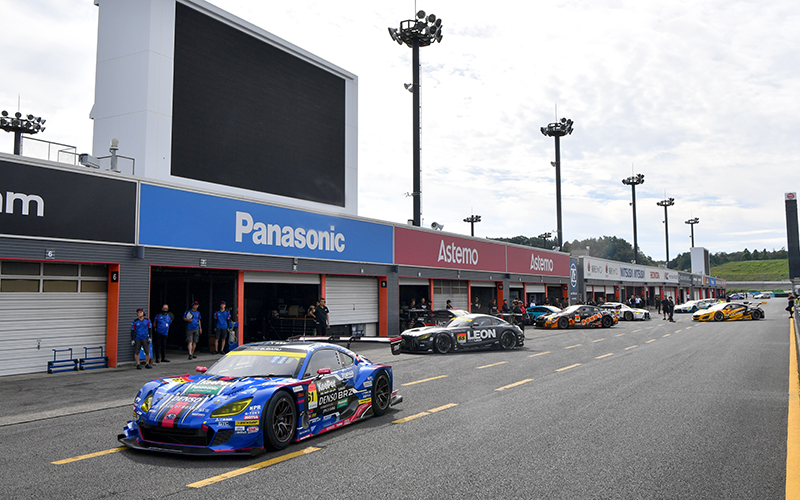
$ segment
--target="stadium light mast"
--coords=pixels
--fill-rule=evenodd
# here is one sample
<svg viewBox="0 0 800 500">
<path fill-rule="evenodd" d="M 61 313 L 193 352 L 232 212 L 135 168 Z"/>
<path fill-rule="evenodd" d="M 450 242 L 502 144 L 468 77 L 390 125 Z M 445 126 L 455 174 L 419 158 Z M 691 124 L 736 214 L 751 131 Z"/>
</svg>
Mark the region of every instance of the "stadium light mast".
<svg viewBox="0 0 800 500">
<path fill-rule="evenodd" d="M 633 225 L 634 254 L 634 258 L 633 262 L 638 264 L 638 246 L 637 231 L 636 208 L 636 203 L 635 188 L 636 186 L 644 183 L 644 174 L 638 174 L 622 180 L 622 183 L 626 185 L 630 185 L 632 189 L 632 197 Z"/>
<path fill-rule="evenodd" d="M 416 19 L 400 21 L 400 29 L 388 28 L 391 38 L 400 45 L 405 44 L 412 49 L 412 69 L 413 81 L 411 85 L 405 84 L 405 88 L 413 93 L 413 163 L 413 226 L 421 227 L 421 178 L 420 155 L 420 128 L 419 59 L 419 48 L 428 46 L 435 42 L 442 42 L 442 21 L 433 14 L 427 15 L 422 9 L 416 13 Z"/>
<path fill-rule="evenodd" d="M 664 207 L 664 217 L 665 231 L 666 253 L 666 263 L 668 268 L 669 258 L 669 247 L 668 224 L 668 207 L 673 206 L 675 201 L 674 198 L 669 198 L 657 202 L 657 205 Z"/>
<path fill-rule="evenodd" d="M 696 217 L 685 221 L 685 223 L 690 225 L 691 231 L 691 245 L 692 249 L 695 245 L 694 240 L 694 234 L 693 227 L 694 225 L 699 223 L 699 219 L 700 218 Z"/>
<path fill-rule="evenodd" d="M 474 236 L 474 224 L 480 222 L 481 222 L 481 216 L 479 215 L 472 215 L 462 220 L 465 222 L 470 223 L 471 227 L 471 236 L 475 237 Z"/>
<path fill-rule="evenodd" d="M 556 188 L 557 232 L 557 240 L 558 250 L 561 251 L 563 246 L 563 237 L 562 224 L 561 205 L 560 146 L 560 137 L 573 133 L 573 121 L 570 119 L 562 118 L 560 121 L 549 124 L 545 127 L 540 128 L 542 134 L 550 137 L 554 137 L 555 141 L 555 162 L 550 164 L 556 168 L 555 176 Z"/>
<path fill-rule="evenodd" d="M 10 117 L 8 111 L 4 110 L 0 114 L 0 129 L 5 131 L 14 133 L 14 149 L 13 153 L 16 155 L 21 155 L 22 134 L 28 134 L 32 135 L 45 130 L 44 124 L 46 120 L 29 114 L 24 118 L 20 112 L 15 113 L 14 117 Z"/>
</svg>

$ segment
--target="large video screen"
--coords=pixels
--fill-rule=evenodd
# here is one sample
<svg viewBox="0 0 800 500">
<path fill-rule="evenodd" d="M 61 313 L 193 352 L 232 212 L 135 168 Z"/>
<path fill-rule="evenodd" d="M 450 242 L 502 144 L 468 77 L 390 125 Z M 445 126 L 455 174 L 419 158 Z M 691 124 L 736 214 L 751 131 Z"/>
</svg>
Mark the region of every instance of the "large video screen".
<svg viewBox="0 0 800 500">
<path fill-rule="evenodd" d="M 345 82 L 343 78 L 179 2 L 176 7 L 171 165 L 171 175 L 343 207 L 345 203 Z"/>
</svg>

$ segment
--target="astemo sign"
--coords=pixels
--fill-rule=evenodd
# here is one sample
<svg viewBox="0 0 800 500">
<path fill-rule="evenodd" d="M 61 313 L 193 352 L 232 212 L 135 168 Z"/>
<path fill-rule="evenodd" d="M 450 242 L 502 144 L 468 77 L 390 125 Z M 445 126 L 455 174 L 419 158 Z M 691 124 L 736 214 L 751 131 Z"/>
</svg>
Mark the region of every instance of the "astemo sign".
<svg viewBox="0 0 800 500">
<path fill-rule="evenodd" d="M 530 270 L 540 271 L 545 272 L 552 272 L 554 268 L 554 264 L 552 259 L 546 259 L 532 253 L 531 257 Z"/>
<path fill-rule="evenodd" d="M 473 265 L 478 265 L 479 254 L 477 249 L 465 247 L 459 247 L 453 242 L 448 245 L 445 244 L 444 240 L 441 240 L 437 262 L 464 264 Z"/>
</svg>

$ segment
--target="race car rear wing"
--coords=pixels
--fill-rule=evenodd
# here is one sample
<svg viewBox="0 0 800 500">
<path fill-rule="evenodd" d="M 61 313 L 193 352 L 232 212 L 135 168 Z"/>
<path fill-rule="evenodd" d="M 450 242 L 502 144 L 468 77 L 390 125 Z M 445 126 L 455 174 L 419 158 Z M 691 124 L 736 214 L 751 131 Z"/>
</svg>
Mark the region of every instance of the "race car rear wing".
<svg viewBox="0 0 800 500">
<path fill-rule="evenodd" d="M 328 337 L 316 336 L 293 336 L 287 340 L 294 341 L 331 342 L 342 343 L 346 342 L 346 346 L 349 350 L 352 342 L 381 343 L 389 343 L 393 355 L 400 355 L 400 348 L 402 337 L 375 337 L 359 335 L 351 336 L 343 336 L 333 335 Z"/>
</svg>

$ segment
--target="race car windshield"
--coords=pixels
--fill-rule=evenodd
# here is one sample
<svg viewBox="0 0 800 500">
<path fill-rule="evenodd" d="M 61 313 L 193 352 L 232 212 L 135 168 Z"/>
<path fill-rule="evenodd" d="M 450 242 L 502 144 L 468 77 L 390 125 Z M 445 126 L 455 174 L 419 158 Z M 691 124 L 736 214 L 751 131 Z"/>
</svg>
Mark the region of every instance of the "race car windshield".
<svg viewBox="0 0 800 500">
<path fill-rule="evenodd" d="M 285 377 L 294 378 L 306 355 L 306 352 L 272 351 L 246 351 L 233 351 L 219 360 L 207 370 L 206 374 L 217 376 L 242 377 Z"/>
<path fill-rule="evenodd" d="M 456 317 L 451 320 L 446 326 L 449 328 L 468 327 L 472 325 L 472 319 L 468 318 L 460 318 Z"/>
<path fill-rule="evenodd" d="M 578 310 L 581 306 L 577 305 L 572 305 L 574 306 L 570 306 L 563 310 L 563 312 L 572 313 Z"/>
</svg>

